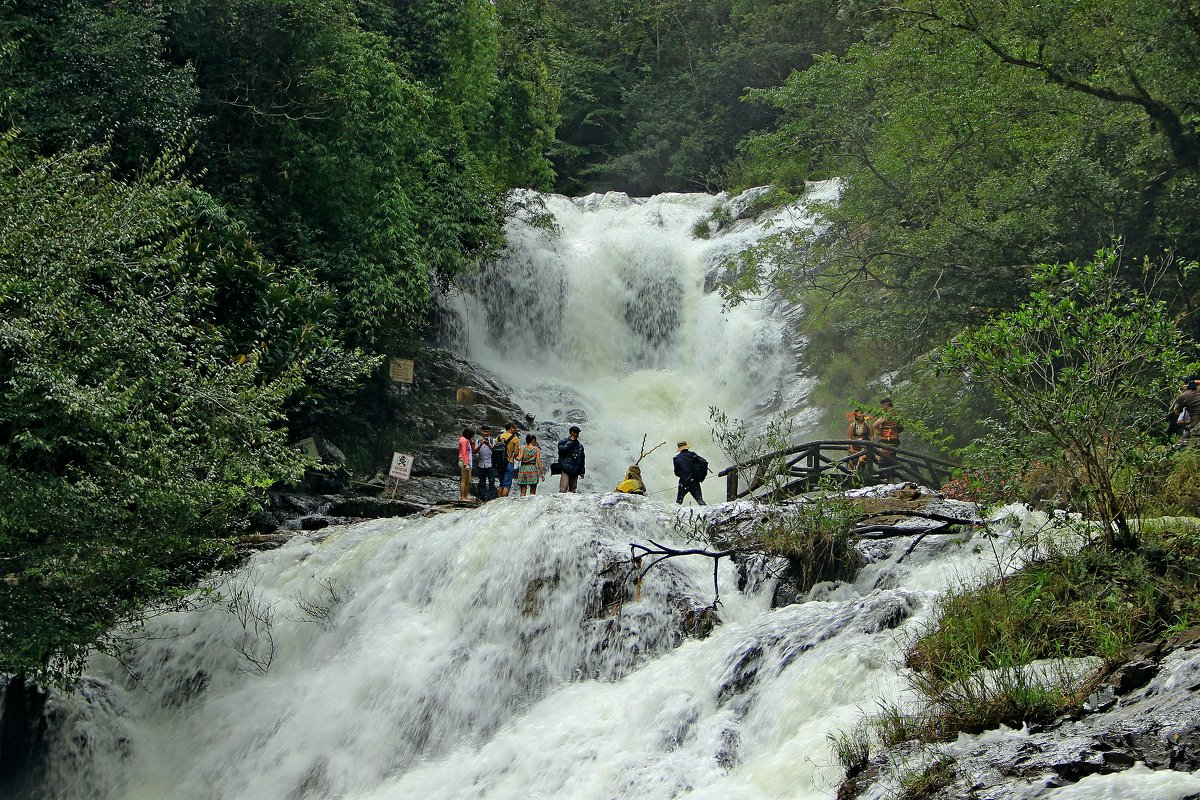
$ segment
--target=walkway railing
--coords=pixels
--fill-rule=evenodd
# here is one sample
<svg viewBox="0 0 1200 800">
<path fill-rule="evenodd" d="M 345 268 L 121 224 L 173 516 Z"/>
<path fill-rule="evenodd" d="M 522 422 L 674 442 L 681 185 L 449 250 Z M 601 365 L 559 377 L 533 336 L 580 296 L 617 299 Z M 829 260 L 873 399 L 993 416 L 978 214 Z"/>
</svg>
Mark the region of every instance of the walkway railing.
<svg viewBox="0 0 1200 800">
<path fill-rule="evenodd" d="M 843 484 L 856 483 L 867 485 L 896 481 L 912 481 L 925 486 L 938 487 L 944 485 L 957 465 L 942 459 L 869 441 L 849 440 L 825 440 L 804 443 L 731 466 L 719 472 L 727 480 L 726 491 L 727 500 L 735 500 L 752 495 L 772 483 L 771 478 L 778 475 L 777 491 L 786 496 L 813 490 L 825 476 L 831 476 Z M 749 481 L 742 489 L 743 478 Z"/>
</svg>

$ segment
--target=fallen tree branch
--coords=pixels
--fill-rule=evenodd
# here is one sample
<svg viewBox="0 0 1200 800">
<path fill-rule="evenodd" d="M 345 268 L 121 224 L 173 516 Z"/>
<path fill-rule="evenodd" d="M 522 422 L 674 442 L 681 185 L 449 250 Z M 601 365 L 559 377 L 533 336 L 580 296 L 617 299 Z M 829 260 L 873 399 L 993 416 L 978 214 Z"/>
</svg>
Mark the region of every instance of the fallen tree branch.
<svg viewBox="0 0 1200 800">
<path fill-rule="evenodd" d="M 638 592 L 639 598 L 642 578 L 656 565 L 670 558 L 691 555 L 702 555 L 713 559 L 714 600 L 711 607 L 715 610 L 719 602 L 718 569 L 720 559 L 724 557 L 730 557 L 742 551 L 738 549 L 733 549 L 722 551 L 713 551 L 702 549 L 691 549 L 681 550 L 664 546 L 652 540 L 648 540 L 653 548 L 635 543 L 631 544 L 631 561 L 639 570 L 637 581 Z M 651 556 L 660 556 L 647 564 L 642 567 L 642 559 Z"/>
<path fill-rule="evenodd" d="M 873 525 L 857 527 L 851 530 L 851 534 L 868 539 L 874 539 L 897 538 L 902 536 L 940 534 L 952 532 L 952 522 L 930 528 L 917 528 L 892 525 Z"/>
<path fill-rule="evenodd" d="M 865 520 L 883 517 L 913 517 L 954 524 L 968 524 L 973 525 L 978 524 L 982 521 L 978 519 L 964 519 L 934 512 L 929 512 L 913 510 L 898 510 L 894 511 L 883 511 L 876 513 L 864 514 L 860 519 Z"/>
</svg>

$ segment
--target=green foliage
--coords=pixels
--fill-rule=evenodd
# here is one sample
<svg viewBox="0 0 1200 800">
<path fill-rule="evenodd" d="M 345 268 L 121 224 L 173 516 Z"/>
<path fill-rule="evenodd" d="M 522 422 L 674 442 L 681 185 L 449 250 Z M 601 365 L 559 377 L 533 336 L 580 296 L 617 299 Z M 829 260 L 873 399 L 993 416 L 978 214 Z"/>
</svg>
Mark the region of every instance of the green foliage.
<svg viewBox="0 0 1200 800">
<path fill-rule="evenodd" d="M 1042 555 L 1011 575 L 995 574 L 985 583 L 954 590 L 942 600 L 934 623 L 910 644 L 906 657 L 910 682 L 919 699 L 910 709 L 891 705 L 835 738 L 835 752 L 849 764 L 865 765 L 874 751 L 911 741 L 930 743 L 955 738 L 959 732 L 978 733 L 1004 724 L 1011 726 L 1052 720 L 1081 703 L 1097 676 L 1060 669 L 1040 673 L 1029 666 L 1035 660 L 1098 656 L 1110 668 L 1126 660 L 1133 646 L 1195 621 L 1198 607 L 1189 576 L 1198 564 L 1194 532 L 1172 525 L 1154 533 L 1141 553 L 1120 553 L 1088 547 L 1078 551 L 1052 543 L 1063 539 L 1041 534 L 1030 544 Z"/>
<path fill-rule="evenodd" d="M 757 433 L 744 421 L 730 417 L 715 406 L 710 411 L 710 426 L 714 441 L 725 456 L 739 470 L 742 485 L 751 487 L 758 498 L 774 505 L 771 512 L 762 516 L 735 542 L 722 542 L 721 546 L 740 547 L 786 558 L 790 563 L 789 572 L 799 586 L 809 588 L 819 581 L 844 579 L 853 575 L 862 559 L 854 547 L 855 538 L 851 533 L 858 516 L 858 508 L 831 484 L 823 485 L 816 491 L 795 502 L 782 503 L 788 496 L 787 486 L 791 483 L 785 452 L 794 444 L 792 420 L 781 415 L 773 418 Z M 737 467 L 750 461 L 758 462 L 752 467 Z"/>
<path fill-rule="evenodd" d="M 750 131 L 771 126 L 778 113 L 766 104 L 741 102 L 747 87 L 777 86 L 792 70 L 805 68 L 814 53 L 844 49 L 857 27 L 857 16 L 838 13 L 844 4 L 827 0 L 744 2 L 736 0 L 604 2 L 556 2 L 547 34 L 560 54 L 552 73 L 563 88 L 562 122 L 555 159 L 560 173 L 559 189 L 567 191 L 616 188 L 639 194 L 673 190 L 703 190 L 742 180 L 734 171 L 737 142 Z M 757 182 L 775 182 L 774 175 Z"/>
<path fill-rule="evenodd" d="M 415 340 L 425 325 L 431 293 L 501 246 L 505 190 L 522 183 L 545 187 L 552 178 L 544 151 L 553 134 L 558 98 L 539 39 L 525 33 L 545 9 L 526 0 L 429 0 L 395 6 L 355 5 L 338 0 L 167 0 L 161 3 L 41 0 L 0 6 L 0 120 L 24 129 L 0 137 L 0 495 L 0 668 L 44 681 L 69 682 L 91 646 L 109 647 L 108 628 L 180 596 L 227 551 L 225 540 L 257 508 L 267 486 L 299 476 L 305 461 L 285 443 L 297 433 L 337 427 L 380 358 L 351 347 L 386 353 Z M 380 378 L 365 394 L 381 397 Z"/>
<path fill-rule="evenodd" d="M 438 128 L 439 99 L 427 89 L 402 76 L 383 37 L 361 30 L 341 3 L 297 0 L 284 4 L 249 1 L 181 3 L 170 22 L 176 48 L 199 65 L 200 113 L 210 118 L 194 160 L 207 171 L 206 184 L 235 208 L 273 257 L 298 264 L 335 288 L 340 323 L 350 341 L 382 348 L 421 326 L 433 281 L 446 282 L 495 246 L 499 235 L 499 197 L 469 166 L 461 127 Z"/>
<path fill-rule="evenodd" d="M 1124 287 L 1118 277 L 1118 256 L 1102 252 L 1093 263 L 1042 266 L 1035 275 L 1035 291 L 1018 310 L 999 315 L 950 343 L 946 349 L 946 367 L 967 371 L 976 385 L 994 392 L 1012 418 L 1033 436 L 1043 437 L 1062 453 L 1064 465 L 1079 486 L 1078 497 L 1088 500 L 1104 524 L 1107 545 L 1128 548 L 1136 543 L 1136 532 L 1130 529 L 1142 498 L 1137 485 L 1118 481 L 1121 472 L 1138 468 L 1132 461 L 1145 452 L 1145 442 L 1170 399 L 1171 388 L 1186 366 L 1182 336 L 1162 304 Z"/>
<path fill-rule="evenodd" d="M 932 796 L 939 790 L 953 785 L 955 779 L 954 762 L 950 756 L 942 756 L 925 766 L 902 775 L 899 782 L 900 794 L 897 800 L 918 800 L 922 798 Z"/>
<path fill-rule="evenodd" d="M 0 96 L 0 121 L 23 130 L 23 143 L 49 155 L 61 148 L 108 144 L 110 157 L 126 169 L 147 164 L 178 142 L 191 124 L 191 113 L 198 99 L 192 66 L 164 59 L 162 7 L 157 4 L 120 1 L 109 3 L 67 2 L 6 3 L 0 18 L 0 42 L 12 43 L 11 52 L 0 53 L 0 86 L 7 87 L 7 97 Z"/>
<path fill-rule="evenodd" d="M 747 289 L 766 284 L 813 306 L 813 293 L 825 294 L 855 355 L 869 352 L 872 342 L 886 342 L 893 368 L 901 367 L 968 324 L 1020 304 L 1035 264 L 1081 260 L 1120 237 L 1132 261 L 1174 250 L 1186 261 L 1196 257 L 1196 196 L 1180 194 L 1197 184 L 1198 142 L 1190 102 L 1196 91 L 1194 15 L 1180 4 L 1129 0 L 1104 5 L 1057 2 L 912 2 L 893 4 L 846 54 L 821 57 L 779 87 L 750 92 L 751 99 L 776 106 L 781 122 L 743 144 L 742 167 L 757 180 L 841 177 L 845 188 L 839 204 L 824 211 L 828 227 L 810 235 L 780 234 L 771 258 L 750 258 L 740 278 Z M 1166 264 L 1170 279 L 1153 288 L 1178 311 L 1195 307 L 1196 279 L 1176 260 Z"/>
<path fill-rule="evenodd" d="M 790 482 L 785 451 L 795 444 L 793 433 L 794 421 L 789 417 L 779 414 L 772 417 L 757 431 L 743 420 L 730 417 L 718 407 L 710 407 L 710 430 L 714 442 L 738 472 L 741 484 L 753 488 L 756 493 L 773 503 L 787 497 L 786 486 Z M 748 462 L 757 462 L 747 467 Z"/>
<path fill-rule="evenodd" d="M 1200 516 L 1200 447 L 1186 447 L 1172 453 L 1160 462 L 1160 468 L 1149 472 L 1154 484 L 1147 501 L 1147 512 L 1172 515 Z"/>
<path fill-rule="evenodd" d="M 171 599 L 227 551 L 223 537 L 240 526 L 271 484 L 298 476 L 305 460 L 288 446 L 281 413 L 307 377 L 316 392 L 321 377 L 355 383 L 373 363 L 335 347 L 316 307 L 305 308 L 305 283 L 277 279 L 269 265 L 224 240 L 229 231 L 204 222 L 204 197 L 161 163 L 137 179 L 121 180 L 100 164 L 99 150 L 22 164 L 7 137 L 0 145 L 0 378 L 0 493 L 5 510 L 0 527 L 0 670 L 58 683 L 72 679 L 91 645 L 104 646 L 112 624 L 137 617 L 146 605 Z M 242 311 L 226 307 L 224 292 L 235 287 L 246 294 Z"/>
<path fill-rule="evenodd" d="M 851 532 L 858 518 L 858 508 L 840 492 L 831 487 L 825 487 L 763 519 L 751 530 L 755 549 L 789 559 L 789 573 L 801 589 L 807 589 L 822 581 L 852 579 L 861 563 L 861 556 L 855 548 L 857 539 Z"/>
<path fill-rule="evenodd" d="M 957 730 L 978 731 L 1001 724 L 1050 719 L 1077 702 L 1088 687 L 1086 679 L 1055 681 L 1051 687 L 1035 679 L 1024 666 L 1037 659 L 1100 656 L 1109 666 L 1124 660 L 1135 643 L 1155 637 L 1179 621 L 1181 609 L 1190 607 L 1190 589 L 1171 577 L 1192 563 L 1190 558 L 1156 549 L 1149 558 L 1088 548 L 1076 554 L 1057 552 L 1024 568 L 1014 575 L 950 594 L 943 602 L 933 628 L 913 644 L 907 656 L 916 687 L 928 697 L 946 734 Z"/>
</svg>

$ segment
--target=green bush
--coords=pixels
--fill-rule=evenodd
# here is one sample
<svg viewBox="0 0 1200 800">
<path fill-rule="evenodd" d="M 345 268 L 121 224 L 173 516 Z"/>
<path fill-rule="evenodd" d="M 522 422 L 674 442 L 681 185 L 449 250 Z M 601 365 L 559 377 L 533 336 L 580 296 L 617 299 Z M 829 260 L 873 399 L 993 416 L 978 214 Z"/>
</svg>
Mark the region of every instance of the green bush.
<svg viewBox="0 0 1200 800">
<path fill-rule="evenodd" d="M 374 362 L 333 346 L 317 305 L 306 305 L 307 284 L 290 283 L 202 218 L 203 196 L 161 163 L 132 180 L 114 177 L 98 150 L 23 163 L 13 153 L 11 137 L 0 139 L 0 428 L 0 666 L 0 671 L 24 675 L 38 682 L 70 682 L 92 646 L 106 647 L 113 624 L 139 618 L 146 605 L 178 598 L 228 550 L 225 540 L 259 506 L 267 486 L 300 475 L 305 459 L 288 444 L 283 411 L 301 389 L 320 390 L 319 382 L 305 383 L 317 363 L 339 382 L 354 383 Z M 242 283 L 241 306 L 227 307 L 221 288 Z"/>
</svg>

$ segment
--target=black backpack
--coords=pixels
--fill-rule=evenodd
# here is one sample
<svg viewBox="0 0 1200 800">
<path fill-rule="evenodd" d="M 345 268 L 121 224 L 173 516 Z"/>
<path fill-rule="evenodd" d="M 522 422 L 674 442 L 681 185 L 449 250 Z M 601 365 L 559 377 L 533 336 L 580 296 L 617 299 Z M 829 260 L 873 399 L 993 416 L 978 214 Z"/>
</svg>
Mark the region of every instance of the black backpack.
<svg viewBox="0 0 1200 800">
<path fill-rule="evenodd" d="M 512 438 L 510 435 L 506 440 L 503 434 L 495 440 L 495 445 L 493 448 L 492 463 L 494 467 L 507 467 L 508 461 L 508 444 Z"/>
<path fill-rule="evenodd" d="M 707 460 L 698 454 L 693 453 L 694 457 L 693 464 L 692 479 L 698 483 L 706 479 L 710 471 Z"/>
</svg>

